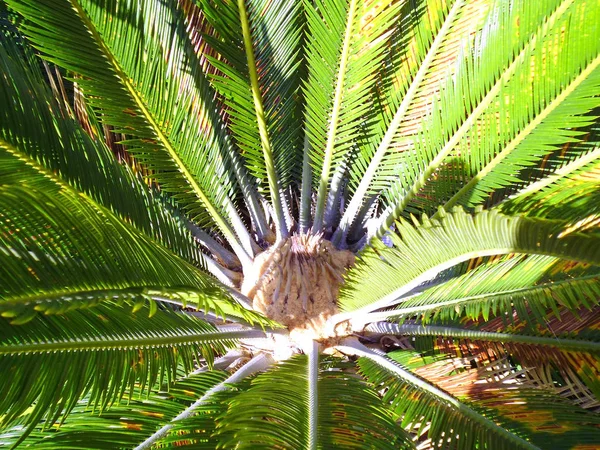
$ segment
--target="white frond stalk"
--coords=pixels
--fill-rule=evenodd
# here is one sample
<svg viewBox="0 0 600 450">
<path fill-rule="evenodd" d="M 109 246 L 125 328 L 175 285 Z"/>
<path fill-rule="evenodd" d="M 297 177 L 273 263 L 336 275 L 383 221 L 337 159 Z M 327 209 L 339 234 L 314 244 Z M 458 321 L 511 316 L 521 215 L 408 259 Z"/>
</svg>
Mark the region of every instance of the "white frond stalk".
<svg viewBox="0 0 600 450">
<path fill-rule="evenodd" d="M 318 434 L 318 382 L 319 360 L 319 344 L 313 340 L 307 347 L 306 351 L 308 358 L 308 419 L 309 425 L 307 450 L 317 450 Z"/>
<path fill-rule="evenodd" d="M 221 262 L 228 268 L 236 268 L 241 267 L 241 263 L 235 254 L 226 249 L 206 232 L 192 222 L 187 220 L 186 226 L 197 242 L 207 249 Z"/>
<path fill-rule="evenodd" d="M 245 365 L 224 381 L 211 388 L 199 399 L 174 418 L 170 423 L 164 426 L 134 449 L 137 450 L 149 449 L 155 443 L 167 435 L 169 431 L 173 428 L 175 422 L 191 417 L 197 409 L 208 401 L 216 393 L 229 389 L 228 385 L 236 383 L 253 374 L 259 371 L 263 371 L 273 363 L 272 358 L 266 354 L 260 354 L 256 356 Z"/>
<path fill-rule="evenodd" d="M 231 200 L 227 197 L 225 206 L 234 231 L 238 238 L 238 239 L 251 262 L 255 254 L 255 249 L 257 245 L 250 235 L 237 211 L 235 206 Z M 243 263 L 247 260 L 245 258 L 241 259 L 242 264 L 245 269 L 250 267 L 246 264 Z"/>
<path fill-rule="evenodd" d="M 595 342 L 586 340 L 570 339 L 555 336 L 551 337 L 522 335 L 474 330 L 453 327 L 439 326 L 427 326 L 411 324 L 400 324 L 385 322 L 379 322 L 366 326 L 366 335 L 378 335 L 382 334 L 393 335 L 432 336 L 440 336 L 459 339 L 467 339 L 481 341 L 535 345 L 546 346 L 550 346 L 566 350 L 596 352 L 600 351 L 600 342 Z"/>
<path fill-rule="evenodd" d="M 205 265 L 207 271 L 220 281 L 220 282 L 229 287 L 233 287 L 241 283 L 242 279 L 242 274 L 238 272 L 233 271 L 222 266 L 211 257 L 207 255 L 203 254 L 203 262 Z"/>
</svg>

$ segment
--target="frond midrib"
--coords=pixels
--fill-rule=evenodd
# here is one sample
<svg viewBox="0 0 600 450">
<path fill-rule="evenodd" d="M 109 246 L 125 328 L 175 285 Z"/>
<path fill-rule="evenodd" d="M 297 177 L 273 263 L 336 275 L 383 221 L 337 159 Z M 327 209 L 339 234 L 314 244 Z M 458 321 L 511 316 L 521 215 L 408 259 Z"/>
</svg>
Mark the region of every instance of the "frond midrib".
<svg viewBox="0 0 600 450">
<path fill-rule="evenodd" d="M 342 48 L 340 56 L 339 64 L 332 110 L 327 133 L 325 153 L 317 194 L 317 202 L 312 231 L 314 233 L 319 233 L 323 224 L 327 194 L 327 189 L 329 182 L 329 174 L 333 158 L 333 154 L 336 134 L 342 102 L 342 95 L 344 90 L 346 71 L 346 67 L 349 56 L 351 34 L 356 12 L 357 0 L 351 0 L 348 13 Z"/>
<path fill-rule="evenodd" d="M 176 346 L 228 341 L 249 338 L 254 338 L 266 337 L 263 331 L 255 330 L 199 332 L 192 330 L 174 330 L 169 335 L 163 331 L 141 336 L 137 335 L 126 338 L 120 335 L 105 336 L 101 338 L 88 338 L 79 336 L 74 340 L 70 340 L 0 345 L 0 355 L 13 355 L 87 351 L 118 350 L 126 350 Z"/>
<path fill-rule="evenodd" d="M 289 234 L 284 215 L 284 199 L 280 192 L 279 182 L 275 166 L 275 162 L 265 116 L 262 95 L 260 89 L 256 64 L 253 48 L 249 21 L 246 9 L 245 0 L 238 0 L 238 6 L 243 35 L 243 40 L 248 66 L 248 72 L 251 90 L 254 103 L 256 118 L 267 172 L 268 183 L 273 205 L 278 234 L 278 239 L 285 239 Z"/>
<path fill-rule="evenodd" d="M 529 293 L 537 291 L 543 291 L 551 287 L 558 287 L 571 284 L 575 282 L 594 281 L 600 281 L 600 274 L 586 276 L 553 282 L 548 282 L 543 284 L 527 287 L 518 288 L 499 291 L 458 298 L 437 303 L 411 307 L 401 308 L 391 311 L 386 312 L 390 314 L 400 315 L 425 312 L 439 307 L 450 306 L 462 303 L 480 300 L 492 297 L 503 296 L 508 296 L 519 295 L 523 297 L 527 297 Z"/>
<path fill-rule="evenodd" d="M 598 352 L 600 351 L 600 342 L 597 342 L 584 339 L 575 339 L 556 335 L 551 337 L 483 331 L 474 329 L 460 328 L 449 326 L 404 324 L 395 326 L 397 324 L 389 324 L 393 333 L 398 335 L 425 336 L 440 336 L 453 338 L 495 342 L 525 344 L 556 347 L 563 350 Z M 367 334 L 376 334 L 380 332 L 375 326 L 371 331 L 369 326 Z"/>
</svg>

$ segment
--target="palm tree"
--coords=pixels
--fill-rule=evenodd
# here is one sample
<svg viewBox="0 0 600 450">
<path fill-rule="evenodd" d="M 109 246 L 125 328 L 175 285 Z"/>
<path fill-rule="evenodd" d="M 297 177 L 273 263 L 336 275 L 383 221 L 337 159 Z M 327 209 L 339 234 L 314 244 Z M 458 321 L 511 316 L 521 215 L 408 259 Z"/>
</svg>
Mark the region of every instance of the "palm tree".
<svg viewBox="0 0 600 450">
<path fill-rule="evenodd" d="M 0 58 L 0 446 L 44 448 L 204 448 L 327 449 L 331 448 L 592 449 L 600 445 L 600 230 L 600 3 L 596 0 L 277 0 L 4 0 Z"/>
</svg>

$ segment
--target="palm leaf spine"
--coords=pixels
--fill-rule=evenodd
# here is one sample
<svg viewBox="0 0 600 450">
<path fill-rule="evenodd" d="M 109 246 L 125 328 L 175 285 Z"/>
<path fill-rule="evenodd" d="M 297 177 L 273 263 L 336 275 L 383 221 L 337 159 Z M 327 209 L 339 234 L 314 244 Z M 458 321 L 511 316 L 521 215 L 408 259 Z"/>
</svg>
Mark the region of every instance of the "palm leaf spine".
<svg viewBox="0 0 600 450">
<path fill-rule="evenodd" d="M 462 339 L 476 340 L 507 343 L 513 343 L 556 347 L 562 350 L 582 351 L 593 352 L 600 352 L 600 342 L 565 338 L 558 336 L 549 337 L 524 335 L 483 331 L 445 326 L 405 324 L 401 325 L 387 322 L 380 322 L 366 327 L 367 334 L 387 334 L 404 335 L 427 336 L 441 336 Z"/>
<path fill-rule="evenodd" d="M 255 241 L 251 237 L 249 232 L 238 213 L 234 204 L 229 198 L 225 198 L 225 206 L 231 222 L 233 229 L 237 236 L 243 248 L 252 260 L 256 252 L 259 248 Z"/>
<path fill-rule="evenodd" d="M 45 304 L 50 303 L 54 300 L 59 300 L 65 298 L 72 298 L 95 299 L 99 298 L 108 299 L 113 299 L 124 298 L 129 296 L 142 295 L 151 298 L 156 298 L 161 301 L 181 306 L 186 306 L 185 300 L 175 300 L 184 292 L 187 294 L 191 293 L 202 294 L 198 291 L 194 292 L 195 288 L 179 286 L 169 289 L 164 287 L 154 286 L 132 286 L 115 289 L 82 290 L 76 291 L 70 290 L 54 291 L 50 294 L 40 294 L 8 299 L 3 299 L 0 303 L 0 314 L 4 317 L 11 317 L 10 311 L 16 307 L 24 305 L 33 305 L 34 309 L 46 312 Z"/>
<path fill-rule="evenodd" d="M 189 220 L 186 224 L 191 233 L 197 242 L 208 249 L 219 261 L 222 261 L 225 266 L 229 268 L 235 268 L 240 267 L 240 262 L 236 255 L 228 250 L 214 239 L 211 235 L 190 221 Z"/>
<path fill-rule="evenodd" d="M 248 65 L 248 69 L 257 122 L 266 166 L 269 188 L 273 204 L 275 219 L 277 226 L 277 233 L 279 241 L 289 236 L 289 231 L 285 220 L 284 213 L 283 197 L 280 191 L 270 139 L 268 134 L 266 121 L 254 54 L 250 28 L 246 7 L 245 0 L 238 0 L 238 6 L 243 35 L 243 39 Z"/>
<path fill-rule="evenodd" d="M 228 389 L 229 385 L 242 381 L 245 378 L 259 371 L 262 371 L 269 367 L 274 361 L 268 354 L 259 354 L 247 363 L 224 381 L 209 389 L 205 394 L 168 423 L 139 445 L 133 450 L 142 450 L 151 448 L 154 444 L 167 435 L 170 430 L 174 427 L 174 423 L 192 416 L 196 410 L 210 399 L 214 394 Z"/>
<path fill-rule="evenodd" d="M 510 154 L 539 124 L 550 114 L 584 81 L 597 69 L 600 64 L 600 56 L 597 56 L 572 82 L 563 92 L 559 95 L 542 111 L 489 163 L 455 194 L 442 208 L 448 210 L 458 203 L 462 196 L 466 194 L 482 179 L 488 174 Z"/>
<path fill-rule="evenodd" d="M 267 224 L 264 209 L 260 203 L 258 193 L 255 184 L 251 181 L 239 154 L 232 149 L 227 135 L 225 133 L 223 138 L 226 142 L 226 145 L 231 162 L 231 166 L 234 172 L 243 195 L 243 199 L 248 211 L 252 224 L 252 228 L 259 240 L 267 240 L 272 233 Z"/>
<path fill-rule="evenodd" d="M 498 79 L 494 85 L 438 153 L 427 165 L 421 173 L 420 177 L 414 181 L 411 188 L 383 213 L 379 219 L 374 233 L 370 233 L 367 237 L 381 236 L 387 231 L 412 199 L 416 196 L 442 162 L 452 151 L 475 122 L 494 100 L 505 82 L 510 79 L 519 66 L 523 64 L 526 56 L 535 46 L 539 39 L 544 37 L 551 28 L 553 23 L 565 13 L 571 5 L 573 0 L 566 0 L 534 34 L 515 58 Z"/>
<path fill-rule="evenodd" d="M 137 92 L 129 78 L 123 71 L 118 62 L 107 47 L 107 46 L 95 27 L 77 0 L 69 0 L 72 6 L 86 26 L 94 40 L 114 69 L 119 78 L 146 119 L 176 165 L 189 184 L 195 194 L 207 210 L 207 211 L 223 233 L 232 248 L 244 266 L 250 266 L 252 261 L 250 257 L 237 237 L 226 219 L 219 213 L 200 187 L 192 175 L 179 157 L 175 149 L 154 119 L 144 102 Z"/>
<path fill-rule="evenodd" d="M 534 450 L 541 450 L 540 448 L 499 426 L 491 420 L 485 417 L 447 393 L 407 371 L 395 364 L 388 358 L 368 348 L 355 340 L 346 339 L 343 344 L 336 347 L 340 352 L 350 355 L 367 358 L 376 364 L 392 373 L 405 381 L 437 398 L 441 402 L 446 404 L 454 408 L 481 426 L 491 430 L 512 442 L 518 448 L 522 448 Z"/>
<path fill-rule="evenodd" d="M 204 259 L 205 269 L 219 281 L 225 285 L 229 287 L 233 287 L 241 282 L 242 278 L 242 274 L 226 268 L 221 265 L 214 259 L 210 256 L 203 253 Z"/>
<path fill-rule="evenodd" d="M 317 195 L 317 201 L 315 215 L 312 229 L 313 235 L 322 231 L 330 174 L 336 135 L 342 101 L 342 96 L 344 89 L 344 82 L 347 64 L 349 56 L 350 41 L 352 36 L 352 27 L 354 22 L 356 11 L 356 0 L 351 0 L 347 20 L 337 79 L 336 84 L 333 107 L 328 129 L 324 160 Z"/>
<path fill-rule="evenodd" d="M 135 338 L 125 339 L 121 336 L 117 336 L 112 339 L 106 337 L 100 340 L 92 339 L 87 341 L 80 337 L 77 341 L 63 341 L 0 345 L 0 355 L 7 355 L 60 352 L 65 351 L 87 351 L 130 348 L 131 349 L 146 348 L 162 346 L 181 345 L 203 342 L 222 341 L 242 339 L 250 339 L 266 337 L 265 333 L 259 330 L 240 330 L 236 331 L 218 331 L 206 333 L 188 332 L 175 336 L 135 336 Z"/>
<path fill-rule="evenodd" d="M 458 0 L 452 7 L 422 63 L 386 131 L 349 204 L 332 239 L 336 245 L 344 241 L 350 227 L 356 218 L 364 202 L 365 196 L 373 178 L 378 170 L 380 164 L 396 135 L 397 131 L 405 116 L 415 96 L 437 53 L 452 25 L 458 13 L 464 4 L 464 0 Z"/>
<path fill-rule="evenodd" d="M 334 228 L 336 218 L 339 211 L 340 202 L 342 201 L 344 193 L 344 179 L 346 174 L 347 164 L 342 164 L 336 168 L 331 180 L 331 188 L 327 198 L 324 216 L 324 229 Z"/>
</svg>

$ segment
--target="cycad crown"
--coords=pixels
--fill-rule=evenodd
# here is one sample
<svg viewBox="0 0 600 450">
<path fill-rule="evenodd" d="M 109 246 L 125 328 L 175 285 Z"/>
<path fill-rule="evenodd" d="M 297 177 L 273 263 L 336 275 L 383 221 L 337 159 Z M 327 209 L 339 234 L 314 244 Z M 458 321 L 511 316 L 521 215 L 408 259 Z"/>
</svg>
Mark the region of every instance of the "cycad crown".
<svg viewBox="0 0 600 450">
<path fill-rule="evenodd" d="M 600 5 L 597 0 L 41 0 L 0 0 L 0 373 L 0 445 L 45 448 L 165 448 L 172 447 L 257 449 L 408 448 L 431 449 L 597 448 L 600 438 L 600 313 L 600 121 Z"/>
</svg>

